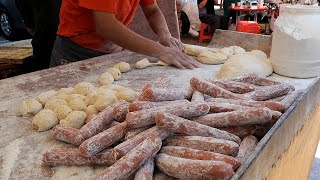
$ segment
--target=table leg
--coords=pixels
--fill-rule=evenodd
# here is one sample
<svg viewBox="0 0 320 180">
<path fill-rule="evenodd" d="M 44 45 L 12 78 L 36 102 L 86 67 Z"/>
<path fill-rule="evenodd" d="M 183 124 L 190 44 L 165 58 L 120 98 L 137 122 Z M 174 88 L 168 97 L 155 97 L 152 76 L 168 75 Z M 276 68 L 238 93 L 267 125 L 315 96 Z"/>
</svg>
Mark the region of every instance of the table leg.
<svg viewBox="0 0 320 180">
<path fill-rule="evenodd" d="M 257 22 L 258 16 L 257 18 L 258 12 L 259 11 L 254 11 L 254 15 L 255 13 L 254 17 L 254 21 Z"/>
<path fill-rule="evenodd" d="M 240 11 L 236 11 L 236 25 L 237 25 L 240 19 L 239 20 L 241 13 Z M 238 14 L 239 12 L 239 16 Z"/>
</svg>

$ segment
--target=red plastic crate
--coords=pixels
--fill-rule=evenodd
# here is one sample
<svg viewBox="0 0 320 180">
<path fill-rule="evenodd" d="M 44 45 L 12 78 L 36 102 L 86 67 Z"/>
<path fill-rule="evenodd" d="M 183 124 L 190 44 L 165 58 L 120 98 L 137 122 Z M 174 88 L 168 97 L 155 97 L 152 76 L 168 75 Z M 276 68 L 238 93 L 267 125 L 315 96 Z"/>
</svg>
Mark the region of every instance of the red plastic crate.
<svg viewBox="0 0 320 180">
<path fill-rule="evenodd" d="M 237 28 L 235 29 L 239 32 L 244 32 L 249 33 L 260 34 L 261 32 L 261 31 L 260 27 L 258 23 L 254 21 L 239 21 L 237 24 Z"/>
</svg>

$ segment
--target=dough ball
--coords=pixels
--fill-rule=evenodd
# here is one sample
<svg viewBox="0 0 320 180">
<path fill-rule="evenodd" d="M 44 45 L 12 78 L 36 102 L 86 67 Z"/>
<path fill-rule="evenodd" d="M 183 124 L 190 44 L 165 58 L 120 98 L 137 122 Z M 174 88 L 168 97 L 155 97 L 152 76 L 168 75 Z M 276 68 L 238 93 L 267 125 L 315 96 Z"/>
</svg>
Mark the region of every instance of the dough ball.
<svg viewBox="0 0 320 180">
<path fill-rule="evenodd" d="M 138 61 L 137 63 L 136 61 L 136 68 L 138 69 L 142 69 L 146 68 L 151 65 L 150 61 L 146 58 L 142 58 L 144 59 Z"/>
<path fill-rule="evenodd" d="M 74 111 L 70 113 L 66 118 L 61 120 L 60 123 L 63 126 L 70 127 L 74 128 L 79 129 L 85 124 L 86 113 L 82 111 Z"/>
<path fill-rule="evenodd" d="M 86 103 L 82 100 L 80 99 L 74 99 L 69 102 L 69 106 L 72 110 L 77 111 L 85 111 L 87 107 Z"/>
<path fill-rule="evenodd" d="M 110 84 L 112 85 L 102 86 L 97 90 L 99 91 L 101 89 L 110 89 L 117 92 L 123 89 L 127 89 L 125 87 L 118 85 L 114 84 Z"/>
<path fill-rule="evenodd" d="M 70 112 L 71 114 L 72 110 L 69 106 L 65 105 L 60 105 L 58 106 L 53 110 L 56 115 L 57 116 L 59 120 L 61 120 L 67 117 Z"/>
<path fill-rule="evenodd" d="M 111 94 L 109 95 L 105 95 L 99 96 L 99 97 L 94 104 L 95 108 L 99 111 L 101 111 L 105 109 L 107 107 L 112 104 L 117 100 L 115 96 Z"/>
<path fill-rule="evenodd" d="M 113 83 L 114 82 L 114 78 L 113 77 L 109 72 L 106 72 L 104 73 L 100 76 L 99 81 L 102 86 L 107 85 L 109 85 Z"/>
<path fill-rule="evenodd" d="M 268 76 L 272 74 L 273 70 L 272 66 L 269 60 L 260 56 L 258 56 L 251 54 L 245 53 L 247 54 L 238 54 L 233 56 L 226 61 L 221 67 L 219 72 L 218 73 L 218 78 L 227 78 L 245 74 L 254 73 L 258 75 L 267 77 Z"/>
<path fill-rule="evenodd" d="M 51 99 L 46 102 L 48 103 L 46 103 L 44 108 L 47 109 L 55 110 L 53 109 L 60 105 L 68 105 L 68 104 L 65 100 L 59 99 Z"/>
<path fill-rule="evenodd" d="M 262 56 L 263 58 L 267 58 L 266 52 L 265 54 L 263 51 L 259 50 L 253 50 L 249 53 L 259 56 Z"/>
<path fill-rule="evenodd" d="M 121 77 L 121 71 L 119 69 L 115 68 L 110 68 L 106 70 L 108 71 L 106 72 L 108 72 L 113 76 L 114 80 L 119 80 Z"/>
<path fill-rule="evenodd" d="M 50 98 L 49 100 L 54 99 L 61 99 L 67 101 L 68 97 L 68 95 L 66 94 L 61 94 L 63 93 L 59 94 L 58 92 L 58 94 Z"/>
<path fill-rule="evenodd" d="M 192 45 L 188 44 L 183 44 L 184 52 L 186 54 L 192 56 L 198 56 L 202 51 L 206 51 L 206 48 L 201 46 Z"/>
<path fill-rule="evenodd" d="M 234 55 L 239 54 L 243 54 L 247 52 L 242 48 L 238 46 L 232 46 L 233 48 L 233 53 Z"/>
<path fill-rule="evenodd" d="M 75 86 L 73 91 L 71 92 L 74 94 L 80 94 L 85 96 L 86 95 L 92 92 L 93 90 L 94 92 L 95 87 L 90 83 L 86 82 L 82 82 L 80 83 L 79 83 Z"/>
<path fill-rule="evenodd" d="M 68 94 L 66 95 L 72 94 L 72 93 L 74 89 L 73 87 L 68 87 L 70 88 L 62 88 L 58 91 L 58 95 L 63 94 Z"/>
<path fill-rule="evenodd" d="M 124 73 L 130 71 L 131 68 L 129 64 L 125 62 L 121 62 L 117 64 L 112 67 L 119 69 L 122 73 Z"/>
<path fill-rule="evenodd" d="M 44 106 L 49 99 L 57 94 L 57 91 L 53 90 L 45 92 L 39 94 L 37 98 L 35 99 L 42 104 Z"/>
<path fill-rule="evenodd" d="M 24 117 L 28 117 L 36 114 L 42 109 L 42 106 L 37 100 L 33 99 L 29 99 L 27 100 L 22 102 L 20 106 L 20 114 L 24 116 Z"/>
<path fill-rule="evenodd" d="M 52 110 L 48 109 L 43 109 L 35 116 L 32 122 L 33 127 L 38 131 L 45 131 L 50 129 L 55 126 L 59 123 L 59 121 L 56 115 Z"/>
<path fill-rule="evenodd" d="M 89 105 L 86 110 L 86 114 L 89 115 L 94 115 L 99 113 L 99 112 L 95 107 L 94 105 Z"/>
<path fill-rule="evenodd" d="M 226 54 L 219 52 L 214 53 L 209 51 L 204 51 L 200 53 L 197 58 L 198 61 L 204 64 L 212 64 L 210 65 L 220 64 L 224 62 L 228 59 L 228 56 Z"/>
<path fill-rule="evenodd" d="M 122 99 L 128 102 L 133 102 L 133 101 L 137 96 L 138 93 L 132 90 L 133 89 L 126 88 L 128 89 L 123 89 L 118 92 L 116 96 L 118 100 Z"/>
<path fill-rule="evenodd" d="M 118 92 L 108 88 L 100 88 L 97 90 L 97 94 L 101 93 L 104 94 L 111 94 L 116 95 L 117 93 Z"/>
<path fill-rule="evenodd" d="M 83 95 L 77 94 L 71 94 L 69 95 L 68 96 L 68 97 L 66 101 L 69 103 L 71 100 L 76 99 L 80 99 L 84 101 L 87 101 L 85 100 L 89 98 Z"/>
</svg>

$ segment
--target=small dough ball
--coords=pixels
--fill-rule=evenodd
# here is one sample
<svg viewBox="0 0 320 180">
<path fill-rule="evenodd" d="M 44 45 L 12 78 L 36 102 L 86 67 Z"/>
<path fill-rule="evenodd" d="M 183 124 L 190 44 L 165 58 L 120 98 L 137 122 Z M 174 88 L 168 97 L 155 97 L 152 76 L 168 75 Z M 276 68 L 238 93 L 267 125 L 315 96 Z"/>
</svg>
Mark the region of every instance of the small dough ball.
<svg viewBox="0 0 320 180">
<path fill-rule="evenodd" d="M 66 94 L 61 94 L 63 93 L 59 94 L 58 92 L 58 94 L 50 98 L 49 100 L 54 99 L 61 99 L 67 101 L 68 97 L 68 95 Z"/>
<path fill-rule="evenodd" d="M 262 56 L 263 58 L 267 58 L 266 52 L 265 54 L 263 51 L 259 50 L 253 50 L 249 53 L 259 56 Z"/>
<path fill-rule="evenodd" d="M 56 115 L 52 110 L 48 109 L 43 109 L 35 116 L 32 122 L 33 127 L 38 131 L 45 131 L 50 129 L 57 125 L 59 122 L 59 121 Z"/>
<path fill-rule="evenodd" d="M 113 76 L 114 80 L 119 80 L 121 77 L 121 71 L 119 69 L 115 68 L 110 68 L 106 70 L 108 71 L 106 72 L 108 72 Z"/>
<path fill-rule="evenodd" d="M 268 59 L 264 58 L 261 56 L 259 56 L 247 53 L 245 54 L 238 54 L 233 56 L 226 61 L 221 67 L 219 72 L 218 73 L 217 77 L 220 78 L 228 78 L 236 76 L 241 75 L 252 73 L 256 73 L 257 75 L 266 77 L 272 74 L 273 70 L 271 63 Z"/>
<path fill-rule="evenodd" d="M 20 114 L 24 116 L 24 117 L 28 117 L 36 114 L 42 109 L 42 106 L 37 100 L 33 99 L 29 99 L 27 100 L 22 102 L 20 106 Z"/>
<path fill-rule="evenodd" d="M 197 58 L 198 61 L 204 64 L 209 64 L 211 65 L 220 64 L 224 62 L 228 59 L 228 56 L 226 54 L 219 52 L 214 53 L 209 51 L 204 51 L 200 53 Z"/>
<path fill-rule="evenodd" d="M 100 88 L 97 90 L 97 94 L 101 93 L 100 94 L 102 93 L 103 94 L 111 94 L 116 95 L 117 93 L 118 92 L 107 88 Z"/>
<path fill-rule="evenodd" d="M 76 99 L 80 99 L 84 101 L 89 98 L 83 95 L 77 94 L 71 94 L 69 95 L 68 96 L 68 97 L 66 101 L 69 103 L 71 100 Z"/>
<path fill-rule="evenodd" d="M 44 108 L 47 109 L 55 110 L 53 109 L 60 105 L 68 105 L 68 104 L 65 100 L 59 99 L 51 99 L 46 102 L 48 103 L 46 103 Z"/>
<path fill-rule="evenodd" d="M 72 110 L 69 106 L 65 105 L 60 105 L 53 109 L 54 112 L 57 116 L 59 120 L 65 119 L 68 115 L 68 114 L 72 112 Z"/>
<path fill-rule="evenodd" d="M 39 94 L 37 98 L 35 99 L 42 104 L 44 106 L 49 99 L 57 94 L 57 91 L 53 90 L 45 92 Z"/>
<path fill-rule="evenodd" d="M 102 86 L 97 90 L 102 89 L 110 89 L 117 92 L 123 89 L 127 89 L 125 87 L 118 85 L 114 84 L 110 84 L 112 85 Z"/>
<path fill-rule="evenodd" d="M 115 96 L 111 94 L 107 95 L 104 95 L 99 97 L 94 104 L 95 108 L 99 111 L 101 111 L 105 109 L 107 107 L 112 104 L 117 100 Z"/>
<path fill-rule="evenodd" d="M 147 58 L 143 58 L 143 59 L 138 61 L 137 63 L 136 61 L 136 68 L 139 69 L 143 69 L 148 67 L 152 64 L 150 62 Z"/>
<path fill-rule="evenodd" d="M 86 82 L 82 82 L 80 83 L 79 83 L 75 86 L 73 91 L 71 92 L 74 94 L 80 94 L 85 96 L 93 91 L 94 91 L 95 87 L 90 83 Z"/>
<path fill-rule="evenodd" d="M 80 99 L 74 99 L 69 102 L 69 106 L 72 110 L 77 111 L 85 111 L 87 107 L 86 103 L 82 100 Z"/>
<path fill-rule="evenodd" d="M 120 99 L 122 99 L 128 102 L 133 102 L 133 101 L 137 96 L 138 93 L 132 90 L 133 89 L 126 88 L 128 89 L 123 89 L 118 92 L 116 98 L 117 96 L 118 101 Z"/>
<path fill-rule="evenodd" d="M 114 78 L 113 77 L 109 72 L 106 72 L 104 73 L 100 76 L 99 81 L 102 86 L 107 85 L 109 85 L 113 83 L 114 82 Z"/>
<path fill-rule="evenodd" d="M 239 54 L 243 54 L 247 52 L 242 48 L 238 46 L 232 46 L 233 48 L 233 53 L 234 55 Z"/>
<path fill-rule="evenodd" d="M 61 120 L 60 123 L 63 126 L 70 127 L 74 128 L 79 129 L 85 124 L 85 120 L 87 115 L 85 112 L 81 111 L 74 111 L 70 113 L 66 118 Z"/>
<path fill-rule="evenodd" d="M 70 88 L 62 88 L 58 91 L 58 95 L 63 94 L 67 94 L 68 95 L 73 93 L 71 92 L 75 89 L 72 87 L 68 87 Z"/>
<path fill-rule="evenodd" d="M 131 65 L 125 62 L 121 62 L 113 66 L 113 67 L 118 69 L 123 73 L 130 71 L 131 67 L 129 66 Z"/>
<path fill-rule="evenodd" d="M 86 114 L 89 115 L 94 115 L 99 113 L 99 112 L 95 107 L 94 105 L 89 105 L 86 110 Z"/>
</svg>

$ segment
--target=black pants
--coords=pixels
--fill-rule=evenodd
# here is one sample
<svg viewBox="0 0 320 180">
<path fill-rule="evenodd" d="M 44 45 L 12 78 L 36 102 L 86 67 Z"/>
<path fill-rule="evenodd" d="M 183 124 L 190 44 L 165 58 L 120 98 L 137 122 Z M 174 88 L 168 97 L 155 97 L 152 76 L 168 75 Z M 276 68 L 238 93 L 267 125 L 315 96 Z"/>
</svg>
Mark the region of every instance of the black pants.
<svg viewBox="0 0 320 180">
<path fill-rule="evenodd" d="M 224 30 L 228 30 L 229 22 L 229 17 L 225 16 L 216 15 L 208 14 L 204 14 L 206 15 L 201 15 L 200 18 L 201 22 L 207 24 L 211 26 L 213 30 L 220 29 Z"/>
</svg>

